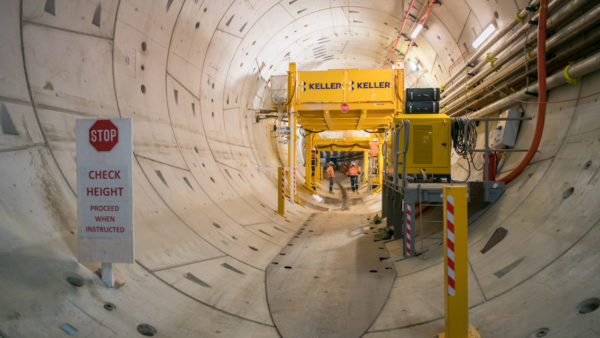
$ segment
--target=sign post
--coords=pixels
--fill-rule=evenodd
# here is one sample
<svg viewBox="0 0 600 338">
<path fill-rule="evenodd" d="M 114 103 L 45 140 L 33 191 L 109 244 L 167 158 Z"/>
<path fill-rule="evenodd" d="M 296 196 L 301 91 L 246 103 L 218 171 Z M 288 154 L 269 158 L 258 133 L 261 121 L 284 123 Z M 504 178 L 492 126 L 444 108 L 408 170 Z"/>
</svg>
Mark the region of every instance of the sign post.
<svg viewBox="0 0 600 338">
<path fill-rule="evenodd" d="M 481 338 L 474 326 L 469 325 L 468 312 L 468 266 L 467 243 L 467 227 L 468 223 L 467 208 L 467 186 L 443 186 L 444 235 L 444 287 L 445 309 L 445 331 L 439 334 L 437 338 Z"/>
<path fill-rule="evenodd" d="M 112 270 L 112 262 L 133 263 L 134 259 L 133 224 L 132 153 L 132 119 L 127 118 L 110 120 L 80 119 L 76 121 L 76 151 L 77 173 L 79 260 L 87 262 L 102 262 L 102 279 L 107 286 L 114 287 L 114 278 Z"/>
</svg>

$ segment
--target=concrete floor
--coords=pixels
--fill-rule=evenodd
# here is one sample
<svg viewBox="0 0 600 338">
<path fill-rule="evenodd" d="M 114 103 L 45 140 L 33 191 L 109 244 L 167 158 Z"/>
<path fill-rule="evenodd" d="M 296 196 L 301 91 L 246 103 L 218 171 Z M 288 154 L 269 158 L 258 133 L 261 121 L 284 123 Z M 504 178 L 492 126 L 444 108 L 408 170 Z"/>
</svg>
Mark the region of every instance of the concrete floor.
<svg viewBox="0 0 600 338">
<path fill-rule="evenodd" d="M 440 228 L 425 228 L 424 255 L 403 261 L 398 242 L 385 243 L 383 251 L 362 232 L 379 209 L 379 198 L 362 191 L 354 202 L 348 194 L 348 210 L 341 210 L 342 192 L 334 193 L 331 206 L 311 199 L 322 208 L 288 204 L 287 219 L 276 215 L 276 168 L 288 154 L 274 142 L 273 121 L 256 122 L 254 112 L 264 100 L 266 79 L 272 74 L 283 74 L 289 61 L 298 61 L 303 69 L 326 67 L 380 68 L 379 54 L 389 43 L 374 36 L 373 29 L 395 37 L 394 29 L 380 21 L 399 22 L 402 11 L 391 2 L 358 2 L 190 1 L 103 0 L 77 1 L 10 0 L 0 2 L 0 123 L 0 337 L 63 337 L 65 323 L 77 331 L 75 337 L 136 337 L 139 324 L 151 324 L 164 337 L 257 337 L 302 336 L 429 337 L 443 330 L 443 306 Z M 600 337 L 600 311 L 580 313 L 582 301 L 600 298 L 600 188 L 600 121 L 598 117 L 600 72 L 550 91 L 544 136 L 534 160 L 492 208 L 469 229 L 470 321 L 485 337 L 579 337 Z M 115 264 L 116 277 L 125 284 L 117 289 L 105 289 L 95 272 L 98 263 L 77 261 L 75 122 L 78 118 L 132 117 L 134 125 L 135 264 Z M 451 58 L 465 40 L 461 28 L 487 21 L 497 10 L 500 24 L 514 18 L 514 11 L 526 2 L 455 1 L 455 6 L 433 11 L 439 18 L 417 48 L 424 60 L 442 60 L 430 71 L 444 81 Z M 306 40 L 322 36 L 332 40 L 326 45 L 341 58 L 320 64 Z M 527 148 L 534 130 L 537 103 L 522 102 L 526 115 L 535 118 L 522 124 L 517 147 Z M 485 254 L 480 251 L 499 226 L 508 230 L 506 237 Z M 463 160 L 454 158 L 453 177 L 465 178 Z M 517 165 L 522 155 L 514 154 L 504 163 L 504 173 Z M 332 27 L 348 27 L 352 35 L 333 33 Z M 372 259 L 387 250 L 391 258 L 382 262 Z M 82 286 L 71 285 L 66 279 L 81 277 Z M 434 32 L 450 43 L 444 47 L 437 42 Z M 430 74 L 422 85 L 437 85 Z M 349 26 L 346 13 L 360 21 Z M 411 84 L 418 74 L 410 73 L 406 82 Z M 435 210 L 425 216 L 435 218 Z M 318 297 L 325 290 L 328 298 Z"/>
</svg>

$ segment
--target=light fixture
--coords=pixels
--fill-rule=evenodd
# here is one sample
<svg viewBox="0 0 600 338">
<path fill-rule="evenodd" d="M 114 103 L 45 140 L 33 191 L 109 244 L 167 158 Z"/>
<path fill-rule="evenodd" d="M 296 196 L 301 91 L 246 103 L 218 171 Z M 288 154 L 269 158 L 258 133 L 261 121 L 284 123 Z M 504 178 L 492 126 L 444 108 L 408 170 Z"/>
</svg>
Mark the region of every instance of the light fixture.
<svg viewBox="0 0 600 338">
<path fill-rule="evenodd" d="M 410 39 L 415 39 L 416 37 L 422 29 L 423 28 L 423 24 L 418 24 L 413 31 L 410 37 Z"/>
<path fill-rule="evenodd" d="M 410 60 L 406 63 L 408 63 L 408 67 L 410 71 L 414 72 L 418 71 L 418 63 L 414 60 Z"/>
<path fill-rule="evenodd" d="M 496 28 L 494 24 L 492 23 L 474 40 L 472 44 L 473 48 L 478 48 L 484 41 L 488 39 L 495 30 Z"/>
</svg>

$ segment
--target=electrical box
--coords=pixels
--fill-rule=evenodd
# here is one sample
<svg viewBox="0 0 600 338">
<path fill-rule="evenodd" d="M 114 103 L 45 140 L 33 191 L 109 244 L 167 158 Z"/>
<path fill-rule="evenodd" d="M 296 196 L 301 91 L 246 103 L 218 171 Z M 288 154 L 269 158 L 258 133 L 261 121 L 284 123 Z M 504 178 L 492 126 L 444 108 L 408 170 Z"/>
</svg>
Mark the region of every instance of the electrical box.
<svg viewBox="0 0 600 338">
<path fill-rule="evenodd" d="M 498 121 L 496 128 L 492 134 L 493 138 L 491 142 L 495 149 L 511 148 L 515 146 L 519 128 L 520 120 L 510 120 L 508 121 Z M 498 116 L 501 118 L 521 118 L 521 111 L 514 109 L 510 109 L 503 112 Z"/>
<path fill-rule="evenodd" d="M 407 119 L 410 123 L 410 127 L 408 149 L 406 157 L 406 174 L 422 174 L 424 170 L 426 175 L 435 174 L 451 175 L 451 118 L 444 114 L 401 114 L 396 116 L 394 120 L 396 125 L 400 125 Z M 402 166 L 404 143 L 404 131 L 400 129 L 399 140 L 399 166 L 398 173 L 402 173 Z"/>
</svg>

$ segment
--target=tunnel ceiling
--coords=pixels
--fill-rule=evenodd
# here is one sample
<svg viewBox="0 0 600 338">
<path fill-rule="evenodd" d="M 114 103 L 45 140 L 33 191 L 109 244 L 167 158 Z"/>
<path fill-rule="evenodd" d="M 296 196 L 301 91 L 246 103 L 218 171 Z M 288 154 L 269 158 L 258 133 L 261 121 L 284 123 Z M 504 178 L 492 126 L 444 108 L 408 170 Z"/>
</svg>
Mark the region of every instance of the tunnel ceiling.
<svg viewBox="0 0 600 338">
<path fill-rule="evenodd" d="M 265 75 L 286 73 L 288 62 L 297 62 L 300 69 L 361 68 L 382 68 L 386 66 L 405 13 L 411 1 L 300 1 L 235 2 L 230 11 L 244 6 L 257 12 L 264 11 L 266 14 L 253 16 L 256 20 L 256 25 L 261 25 L 261 19 L 268 17 L 268 12 L 283 10 L 281 28 L 275 29 L 276 25 L 269 25 L 259 32 L 249 32 L 246 38 L 255 40 L 252 33 L 257 33 L 263 37 L 270 36 L 265 43 L 269 51 L 268 56 L 263 53 L 257 57 L 258 64 L 265 67 Z M 436 1 L 426 23 L 426 28 L 418 35 L 408 60 L 419 60 L 419 70 L 406 72 L 406 84 L 418 86 L 415 79 L 420 78 L 422 87 L 442 82 L 448 78 L 448 70 L 455 62 L 460 65 L 461 57 L 474 52 L 471 43 L 483 29 L 493 22 L 500 28 L 513 19 L 517 9 L 525 6 L 525 1 L 505 1 L 502 8 L 496 1 Z M 415 18 L 422 18 L 429 1 L 415 1 L 403 33 L 409 35 L 415 25 Z M 401 37 L 397 48 L 401 53 L 405 53 L 409 42 L 407 38 Z M 243 26 L 248 23 L 240 21 L 236 24 Z M 229 13 L 223 17 L 227 20 Z"/>
</svg>

